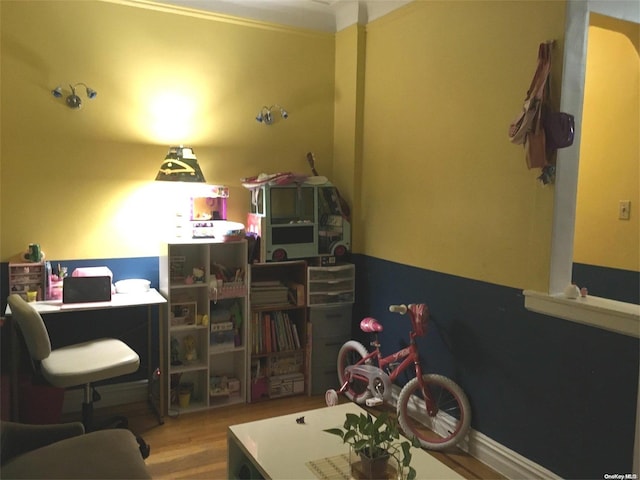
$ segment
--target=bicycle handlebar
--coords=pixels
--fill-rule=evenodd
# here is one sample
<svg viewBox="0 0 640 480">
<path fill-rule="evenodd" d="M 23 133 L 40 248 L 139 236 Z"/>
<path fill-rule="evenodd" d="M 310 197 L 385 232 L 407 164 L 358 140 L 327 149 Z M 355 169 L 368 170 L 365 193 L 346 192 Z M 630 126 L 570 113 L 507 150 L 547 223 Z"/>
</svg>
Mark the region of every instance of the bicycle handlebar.
<svg viewBox="0 0 640 480">
<path fill-rule="evenodd" d="M 407 310 L 407 306 L 403 304 L 399 305 L 390 305 L 389 307 L 389 311 L 391 312 L 398 313 L 402 315 L 406 314 Z"/>
</svg>

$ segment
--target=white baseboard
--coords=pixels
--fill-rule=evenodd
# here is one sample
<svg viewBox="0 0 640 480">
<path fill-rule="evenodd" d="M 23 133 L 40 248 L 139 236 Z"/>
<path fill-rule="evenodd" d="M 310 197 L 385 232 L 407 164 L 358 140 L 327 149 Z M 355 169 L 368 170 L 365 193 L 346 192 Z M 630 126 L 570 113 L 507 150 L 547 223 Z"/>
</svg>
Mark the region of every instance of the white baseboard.
<svg viewBox="0 0 640 480">
<path fill-rule="evenodd" d="M 139 381 L 111 384 L 97 387 L 97 390 L 101 396 L 101 400 L 94 404 L 94 408 L 99 408 L 108 407 L 135 402 L 146 401 L 148 397 L 148 380 L 140 380 Z M 69 389 L 65 390 L 63 409 L 63 414 L 81 412 L 84 394 L 84 390 L 80 388 L 78 389 Z"/>
<path fill-rule="evenodd" d="M 538 479 L 545 480 L 556 479 L 560 480 L 562 478 L 549 470 L 499 443 L 481 433 L 471 429 L 466 442 L 459 447 L 471 455 L 498 472 L 510 479 Z"/>
<path fill-rule="evenodd" d="M 561 479 L 561 477 L 523 456 L 488 437 L 480 432 L 470 429 L 468 434 L 458 447 L 491 468 L 509 479 L 525 479 L 529 480 L 538 479 L 542 480 Z M 392 397 L 395 405 L 400 391 L 400 387 L 393 385 Z"/>
</svg>

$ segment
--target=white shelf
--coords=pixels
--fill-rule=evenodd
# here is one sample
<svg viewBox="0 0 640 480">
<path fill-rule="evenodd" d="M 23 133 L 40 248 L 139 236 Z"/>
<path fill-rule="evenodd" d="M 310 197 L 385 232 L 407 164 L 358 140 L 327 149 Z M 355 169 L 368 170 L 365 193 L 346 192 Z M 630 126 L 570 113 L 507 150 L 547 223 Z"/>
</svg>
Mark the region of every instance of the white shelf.
<svg viewBox="0 0 640 480">
<path fill-rule="evenodd" d="M 187 364 L 184 363 L 180 365 L 170 365 L 170 374 L 176 374 L 190 372 L 194 372 L 202 370 L 207 369 L 207 364 L 203 361 L 198 361 L 200 362 L 195 362 Z"/>
<path fill-rule="evenodd" d="M 185 289 L 202 288 L 207 286 L 207 284 L 205 283 L 182 284 L 175 284 L 175 283 L 169 286 L 171 287 L 169 288 L 178 290 L 179 289 Z"/>
<path fill-rule="evenodd" d="M 173 376 L 174 382 L 194 384 L 194 394 L 188 407 L 183 408 L 175 403 L 171 404 L 172 392 L 168 391 L 168 408 L 170 412 L 186 413 L 236 403 L 247 402 L 247 351 L 245 346 L 247 335 L 248 300 L 244 277 L 247 271 L 247 244 L 245 240 L 230 242 L 217 242 L 213 240 L 194 240 L 193 242 L 181 241 L 164 244 L 160 258 L 160 290 L 168 300 L 164 338 L 167 354 L 164 363 L 164 371 L 168 378 L 167 384 Z M 233 319 L 240 328 L 233 333 L 240 336 L 242 342 L 240 346 L 231 345 L 218 348 L 211 343 L 211 319 L 221 308 L 234 312 Z M 210 377 L 223 375 L 240 381 L 240 395 L 224 402 L 209 396 Z M 171 311 L 180 313 L 181 306 L 189 309 L 189 318 L 195 313 L 195 324 L 171 325 Z M 198 360 L 191 364 L 185 362 L 185 340 L 193 336 Z M 183 365 L 171 365 L 171 343 L 177 348 L 177 356 Z M 197 269 L 204 270 L 204 280 L 187 284 L 190 275 L 201 276 Z M 224 281 L 218 296 L 216 275 Z M 181 279 L 170 282 L 170 275 Z"/>
<path fill-rule="evenodd" d="M 219 347 L 211 346 L 210 344 L 209 355 L 212 356 L 221 355 L 225 354 L 238 352 L 242 352 L 245 350 L 244 346 L 238 347 L 234 346 L 226 347 Z"/>
<path fill-rule="evenodd" d="M 208 330 L 209 327 L 206 325 L 178 325 L 174 326 L 170 327 L 171 332 L 184 332 L 191 331 L 204 330 Z"/>
</svg>

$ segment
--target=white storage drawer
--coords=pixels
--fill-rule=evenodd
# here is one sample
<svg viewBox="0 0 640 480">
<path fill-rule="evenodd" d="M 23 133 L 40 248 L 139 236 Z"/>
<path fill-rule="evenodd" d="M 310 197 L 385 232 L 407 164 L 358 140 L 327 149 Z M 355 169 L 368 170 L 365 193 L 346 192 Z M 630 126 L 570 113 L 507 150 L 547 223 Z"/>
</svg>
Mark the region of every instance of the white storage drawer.
<svg viewBox="0 0 640 480">
<path fill-rule="evenodd" d="M 314 339 L 333 337 L 337 335 L 343 338 L 348 339 L 351 334 L 352 318 L 352 305 L 347 305 L 343 306 L 331 307 L 309 308 L 309 319 L 312 325 L 312 334 Z"/>
<path fill-rule="evenodd" d="M 311 395 L 325 394 L 326 390 L 333 388 L 337 390 L 339 387 L 337 373 L 337 360 L 339 351 L 342 346 L 348 339 L 348 335 L 323 338 L 314 338 L 311 365 Z"/>
<path fill-rule="evenodd" d="M 354 295 L 353 291 L 349 292 L 321 293 L 309 294 L 308 306 L 328 305 L 333 305 L 349 303 L 354 303 Z"/>
<path fill-rule="evenodd" d="M 311 295 L 315 293 L 332 293 L 349 292 L 354 290 L 354 278 L 349 278 L 347 279 L 340 279 L 330 280 L 314 281 L 309 284 L 309 294 Z"/>
<path fill-rule="evenodd" d="M 355 265 L 351 264 L 346 264 L 327 267 L 308 267 L 307 272 L 307 306 L 328 305 L 335 305 L 353 303 L 355 299 Z"/>
<path fill-rule="evenodd" d="M 323 394 L 329 388 L 338 388 L 337 367 L 337 356 L 342 345 L 351 337 L 352 320 L 352 305 L 342 305 L 344 306 L 310 308 L 310 320 L 312 327 L 311 384 L 311 394 Z"/>
<path fill-rule="evenodd" d="M 355 264 L 341 264 L 343 265 L 327 266 L 322 267 L 310 266 L 308 268 L 308 281 L 330 281 L 342 279 L 353 279 L 355 270 Z"/>
</svg>

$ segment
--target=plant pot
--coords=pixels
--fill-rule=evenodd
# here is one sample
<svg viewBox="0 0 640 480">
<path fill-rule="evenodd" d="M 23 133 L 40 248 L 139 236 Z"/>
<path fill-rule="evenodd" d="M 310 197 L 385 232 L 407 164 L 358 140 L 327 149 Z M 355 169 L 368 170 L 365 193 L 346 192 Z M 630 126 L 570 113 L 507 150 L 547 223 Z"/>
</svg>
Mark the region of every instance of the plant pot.
<svg viewBox="0 0 640 480">
<path fill-rule="evenodd" d="M 189 406 L 191 398 L 191 394 L 189 390 L 184 390 L 179 392 L 178 396 L 179 402 L 179 406 L 182 408 L 186 408 Z"/>
<path fill-rule="evenodd" d="M 189 382 L 185 383 L 180 383 L 178 389 L 178 403 L 181 408 L 186 408 L 189 406 L 191 399 L 194 387 L 192 383 Z"/>
<path fill-rule="evenodd" d="M 352 454 L 351 472 L 355 479 L 377 480 L 393 478 L 392 477 L 395 473 L 395 469 L 390 465 L 389 461 L 391 457 L 388 453 L 374 458 L 369 458 L 363 451 L 356 454 Z"/>
</svg>

